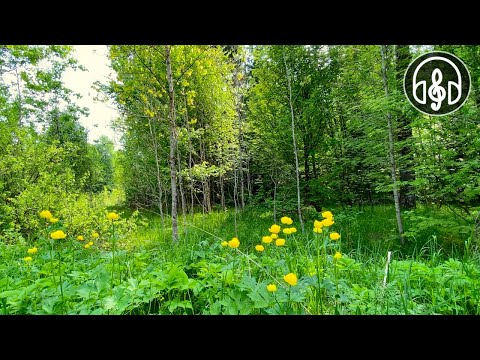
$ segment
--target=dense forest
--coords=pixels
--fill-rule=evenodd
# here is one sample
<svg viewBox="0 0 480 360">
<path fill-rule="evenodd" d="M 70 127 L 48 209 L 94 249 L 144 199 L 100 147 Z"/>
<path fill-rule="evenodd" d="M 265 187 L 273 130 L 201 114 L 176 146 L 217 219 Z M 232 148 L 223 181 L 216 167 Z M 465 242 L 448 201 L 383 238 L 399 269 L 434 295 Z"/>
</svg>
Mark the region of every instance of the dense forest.
<svg viewBox="0 0 480 360">
<path fill-rule="evenodd" d="M 76 95 L 61 80 L 66 69 L 86 70 L 74 59 L 72 46 L 0 45 L 0 314 L 18 314 L 476 314 L 480 313 L 480 268 L 478 248 L 480 221 L 480 46 L 467 45 L 416 46 L 400 45 L 108 45 L 110 65 L 117 78 L 94 84 L 99 97 L 115 103 L 121 114 L 111 125 L 122 136 L 119 149 L 106 135 L 89 144 L 86 130 L 78 120 L 90 110 L 75 104 Z M 405 97 L 403 81 L 409 64 L 418 56 L 433 50 L 452 53 L 462 60 L 470 72 L 471 88 L 467 101 L 455 113 L 432 117 L 416 110 Z"/>
</svg>

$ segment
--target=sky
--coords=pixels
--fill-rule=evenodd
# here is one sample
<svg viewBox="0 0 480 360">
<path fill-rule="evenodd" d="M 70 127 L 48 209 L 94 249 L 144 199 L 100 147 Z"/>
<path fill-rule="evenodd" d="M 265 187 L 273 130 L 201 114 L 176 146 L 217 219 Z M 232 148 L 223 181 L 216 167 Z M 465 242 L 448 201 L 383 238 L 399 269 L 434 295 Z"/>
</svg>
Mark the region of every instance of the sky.
<svg viewBox="0 0 480 360">
<path fill-rule="evenodd" d="M 108 67 L 109 61 L 107 56 L 108 50 L 106 45 L 74 45 L 74 55 L 81 65 L 83 65 L 88 71 L 75 70 L 71 69 L 66 70 L 63 76 L 64 85 L 74 91 L 81 94 L 83 98 L 74 100 L 78 105 L 89 109 L 89 113 L 88 117 L 82 116 L 79 121 L 88 131 L 88 142 L 91 143 L 102 135 L 108 136 L 114 143 L 116 148 L 120 148 L 120 134 L 114 132 L 110 126 L 112 121 L 120 115 L 112 102 L 107 103 L 93 100 L 98 95 L 96 91 L 92 86 L 96 80 L 105 83 L 110 79 L 114 77 L 114 71 Z"/>
</svg>

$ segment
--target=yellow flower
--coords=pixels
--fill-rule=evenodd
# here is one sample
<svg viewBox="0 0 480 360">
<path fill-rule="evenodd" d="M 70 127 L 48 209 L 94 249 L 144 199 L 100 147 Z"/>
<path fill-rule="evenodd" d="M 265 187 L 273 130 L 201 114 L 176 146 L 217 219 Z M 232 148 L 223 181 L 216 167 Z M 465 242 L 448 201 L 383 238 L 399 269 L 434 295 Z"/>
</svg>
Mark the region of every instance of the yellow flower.
<svg viewBox="0 0 480 360">
<path fill-rule="evenodd" d="M 274 224 L 268 229 L 271 233 L 276 234 L 278 234 L 280 231 L 281 227 L 279 226 L 280 225 Z"/>
<path fill-rule="evenodd" d="M 334 224 L 334 222 L 332 218 L 327 218 L 323 220 L 322 221 L 323 226 L 328 227 Z"/>
<path fill-rule="evenodd" d="M 290 273 L 284 276 L 284 280 L 290 285 L 293 286 L 297 285 L 297 282 L 298 280 L 296 275 L 292 273 Z"/>
<path fill-rule="evenodd" d="M 86 249 L 87 249 L 91 246 L 89 244 L 85 244 L 84 247 Z"/>
<path fill-rule="evenodd" d="M 107 219 L 112 220 L 110 221 L 118 220 L 120 216 L 119 214 L 118 216 L 118 214 L 114 212 L 111 212 L 106 215 Z"/>
<path fill-rule="evenodd" d="M 329 235 L 330 239 L 335 241 L 339 239 L 342 236 L 336 232 L 334 232 Z"/>
<path fill-rule="evenodd" d="M 264 250 L 264 246 L 260 245 L 256 245 L 255 248 L 258 252 L 263 252 Z"/>
<path fill-rule="evenodd" d="M 34 254 L 38 252 L 38 249 L 35 247 L 31 248 L 30 247 L 27 251 L 28 254 Z"/>
<path fill-rule="evenodd" d="M 52 217 L 48 220 L 53 224 L 54 224 L 60 220 L 57 218 Z"/>
<path fill-rule="evenodd" d="M 239 239 L 235 237 L 233 238 L 228 243 L 228 245 L 232 248 L 238 248 L 240 244 L 239 240 L 237 240 Z"/>
<path fill-rule="evenodd" d="M 272 237 L 270 236 L 263 236 L 262 238 L 262 242 L 267 243 L 271 243 L 272 241 Z"/>
<path fill-rule="evenodd" d="M 52 232 L 50 235 L 51 238 L 55 240 L 61 239 L 65 239 L 67 235 L 61 230 L 59 230 Z"/>
<path fill-rule="evenodd" d="M 289 225 L 293 223 L 293 220 L 289 217 L 284 216 L 284 217 L 281 218 L 281 222 L 282 224 L 286 224 Z"/>
<path fill-rule="evenodd" d="M 271 234 L 270 237 L 272 239 L 277 239 L 278 238 L 278 234 Z"/>
<path fill-rule="evenodd" d="M 319 228 L 320 230 L 323 226 L 323 223 L 321 221 L 315 220 L 314 223 L 314 228 Z"/>
<path fill-rule="evenodd" d="M 285 244 L 285 239 L 279 238 L 277 240 L 276 238 L 275 245 L 278 246 L 284 246 Z"/>
<path fill-rule="evenodd" d="M 325 218 L 332 218 L 333 220 L 333 214 L 329 211 L 324 211 L 323 213 L 322 211 L 322 216 Z"/>
<path fill-rule="evenodd" d="M 77 240 L 82 241 L 84 241 L 84 237 L 80 235 L 78 237 L 77 235 Z"/>
<path fill-rule="evenodd" d="M 319 234 L 323 232 L 321 228 L 316 227 L 315 226 L 313 230 L 315 233 L 319 233 Z"/>
<path fill-rule="evenodd" d="M 294 227 L 290 227 L 290 232 L 292 233 L 296 233 L 297 231 L 298 230 Z"/>
<path fill-rule="evenodd" d="M 224 247 L 228 246 L 228 242 L 227 241 L 223 241 L 221 244 L 223 248 Z"/>
<path fill-rule="evenodd" d="M 40 217 L 42 218 L 46 218 L 44 219 L 48 220 L 53 217 L 50 211 L 48 210 L 44 210 L 40 212 Z"/>
<path fill-rule="evenodd" d="M 22 259 L 26 262 L 29 262 L 33 260 L 32 257 L 29 256 Z"/>
<path fill-rule="evenodd" d="M 289 235 L 287 234 L 291 234 L 291 229 L 289 228 L 285 228 L 282 230 L 284 234 Z"/>
<path fill-rule="evenodd" d="M 337 260 L 341 258 L 342 256 L 342 254 L 341 253 L 337 251 L 334 256 L 333 256 L 335 260 Z"/>
<path fill-rule="evenodd" d="M 277 286 L 274 284 L 271 284 L 267 285 L 267 290 L 270 292 L 276 292 L 277 290 Z"/>
<path fill-rule="evenodd" d="M 98 232 L 94 231 L 93 233 L 92 231 L 92 237 L 94 238 L 98 238 L 100 236 Z"/>
<path fill-rule="evenodd" d="M 90 246 L 92 246 L 94 243 L 90 241 L 88 244 Z"/>
</svg>

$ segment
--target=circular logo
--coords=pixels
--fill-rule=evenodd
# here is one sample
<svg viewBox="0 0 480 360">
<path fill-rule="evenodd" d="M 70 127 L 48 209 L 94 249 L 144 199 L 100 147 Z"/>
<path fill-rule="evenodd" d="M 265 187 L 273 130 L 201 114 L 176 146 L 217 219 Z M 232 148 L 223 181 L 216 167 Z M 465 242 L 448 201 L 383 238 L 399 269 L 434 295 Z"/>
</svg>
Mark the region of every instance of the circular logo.
<svg viewBox="0 0 480 360">
<path fill-rule="evenodd" d="M 440 116 L 449 114 L 459 109 L 465 102 L 469 95 L 471 84 L 470 74 L 465 64 L 459 58 L 452 54 L 441 51 L 434 51 L 422 55 L 413 60 L 407 69 L 404 78 L 404 91 L 408 100 L 417 110 L 428 115 Z"/>
</svg>

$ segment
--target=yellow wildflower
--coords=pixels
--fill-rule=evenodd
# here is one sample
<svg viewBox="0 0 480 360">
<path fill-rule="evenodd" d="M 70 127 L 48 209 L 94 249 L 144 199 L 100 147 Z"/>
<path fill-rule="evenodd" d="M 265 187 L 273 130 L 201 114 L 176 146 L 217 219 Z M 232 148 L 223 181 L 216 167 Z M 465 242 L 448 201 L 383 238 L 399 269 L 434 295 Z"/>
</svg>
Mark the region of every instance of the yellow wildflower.
<svg viewBox="0 0 480 360">
<path fill-rule="evenodd" d="M 118 220 L 120 216 L 120 215 L 114 212 L 111 212 L 106 215 L 107 219 L 112 220 L 110 221 Z"/>
<path fill-rule="evenodd" d="M 329 235 L 330 239 L 335 241 L 339 239 L 342 236 L 336 232 L 334 232 Z"/>
<path fill-rule="evenodd" d="M 89 244 L 85 244 L 84 247 L 86 249 L 87 249 L 91 246 Z"/>
<path fill-rule="evenodd" d="M 287 217 L 285 216 L 281 218 L 281 223 L 284 224 L 290 225 L 294 222 L 293 221 L 290 217 Z"/>
<path fill-rule="evenodd" d="M 255 248 L 258 252 L 263 252 L 264 250 L 264 246 L 260 245 L 256 245 Z"/>
<path fill-rule="evenodd" d="M 320 228 L 320 230 L 323 226 L 323 223 L 321 221 L 315 220 L 314 223 L 314 228 Z"/>
<path fill-rule="evenodd" d="M 28 254 L 34 254 L 38 252 L 38 249 L 35 247 L 31 248 L 30 247 L 27 251 Z"/>
<path fill-rule="evenodd" d="M 271 284 L 267 285 L 267 290 L 270 292 L 276 292 L 277 290 L 277 286 L 274 284 Z"/>
<path fill-rule="evenodd" d="M 279 238 L 277 240 L 276 238 L 275 245 L 278 246 L 284 246 L 285 244 L 285 239 Z"/>
<path fill-rule="evenodd" d="M 67 235 L 61 230 L 59 230 L 52 232 L 50 235 L 51 238 L 55 240 L 61 239 L 65 239 Z"/>
<path fill-rule="evenodd" d="M 272 237 L 270 236 L 263 236 L 262 238 L 262 242 L 267 243 L 271 243 L 272 241 Z"/>
<path fill-rule="evenodd" d="M 228 246 L 228 242 L 227 241 L 223 241 L 221 244 L 223 248 L 224 247 Z"/>
<path fill-rule="evenodd" d="M 298 230 L 294 227 L 290 227 L 290 232 L 292 233 L 296 233 L 297 231 Z"/>
<path fill-rule="evenodd" d="M 323 220 L 322 221 L 323 226 L 328 227 L 334 224 L 334 222 L 332 218 L 327 218 Z"/>
<path fill-rule="evenodd" d="M 33 260 L 32 257 L 29 256 L 22 259 L 26 262 L 29 262 Z"/>
<path fill-rule="evenodd" d="M 298 280 L 296 275 L 292 273 L 290 273 L 284 276 L 284 280 L 290 285 L 293 286 L 297 285 L 297 282 Z"/>
<path fill-rule="evenodd" d="M 278 234 L 280 231 L 281 227 L 279 226 L 280 225 L 274 224 L 268 229 L 271 233 L 276 234 Z"/>
<path fill-rule="evenodd" d="M 322 211 L 322 216 L 325 218 L 329 218 L 333 219 L 333 214 L 329 211 L 324 211 L 323 213 Z"/>
<path fill-rule="evenodd" d="M 48 210 L 44 210 L 40 212 L 40 217 L 42 218 L 46 218 L 44 219 L 48 220 L 53 217 L 50 211 Z"/>
<path fill-rule="evenodd" d="M 316 227 L 315 226 L 313 230 L 314 232 L 319 234 L 323 232 L 321 228 Z"/>
<path fill-rule="evenodd" d="M 84 241 L 84 237 L 80 235 L 78 237 L 77 235 L 77 240 L 82 241 Z"/>
<path fill-rule="evenodd" d="M 54 224 L 60 220 L 57 218 L 52 217 L 48 220 L 53 224 Z"/>
<path fill-rule="evenodd" d="M 228 242 L 228 245 L 232 248 L 238 248 L 240 243 L 238 239 L 239 238 L 234 237 L 233 239 Z"/>
<path fill-rule="evenodd" d="M 277 239 L 278 238 L 278 234 L 272 233 L 270 236 L 271 239 Z"/>
<path fill-rule="evenodd" d="M 94 244 L 91 240 L 88 244 L 90 246 L 92 246 Z"/>
<path fill-rule="evenodd" d="M 342 256 L 342 254 L 341 253 L 337 251 L 334 256 L 333 256 L 335 260 L 337 260 L 341 258 Z"/>
<path fill-rule="evenodd" d="M 92 234 L 93 239 L 94 238 L 98 238 L 100 236 L 98 232 L 94 231 Z"/>
<path fill-rule="evenodd" d="M 282 230 L 284 234 L 289 235 L 287 234 L 291 234 L 291 229 L 289 228 L 285 228 Z"/>
</svg>

